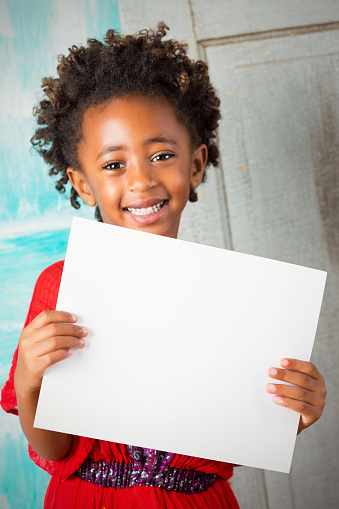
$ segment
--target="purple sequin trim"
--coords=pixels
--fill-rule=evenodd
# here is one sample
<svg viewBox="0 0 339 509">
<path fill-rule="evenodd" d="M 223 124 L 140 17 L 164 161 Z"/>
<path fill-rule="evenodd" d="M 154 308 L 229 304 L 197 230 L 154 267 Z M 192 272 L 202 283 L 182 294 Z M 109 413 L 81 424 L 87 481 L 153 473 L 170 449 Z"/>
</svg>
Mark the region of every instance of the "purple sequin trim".
<svg viewBox="0 0 339 509">
<path fill-rule="evenodd" d="M 104 460 L 95 462 L 88 458 L 74 474 L 75 475 L 85 481 L 93 483 L 103 487 L 122 488 L 132 487 L 136 485 L 141 486 L 150 486 L 159 487 L 168 491 L 174 490 L 181 493 L 190 494 L 200 493 L 215 483 L 216 474 L 210 474 L 198 471 L 169 467 L 169 463 L 173 455 L 172 453 L 132 446 L 128 446 L 128 452 L 134 463 L 119 463 L 113 461 L 109 463 Z"/>
</svg>

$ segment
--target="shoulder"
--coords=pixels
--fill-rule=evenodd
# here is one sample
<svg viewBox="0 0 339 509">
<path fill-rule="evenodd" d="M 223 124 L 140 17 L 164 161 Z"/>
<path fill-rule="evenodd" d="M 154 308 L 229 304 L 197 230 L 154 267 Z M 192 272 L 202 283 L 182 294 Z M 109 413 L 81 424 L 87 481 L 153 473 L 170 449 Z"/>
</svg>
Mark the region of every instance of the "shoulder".
<svg viewBox="0 0 339 509">
<path fill-rule="evenodd" d="M 39 288 L 48 285 L 53 285 L 60 284 L 62 274 L 64 265 L 64 260 L 54 263 L 43 270 L 39 276 L 36 283 L 35 287 Z"/>
<path fill-rule="evenodd" d="M 38 278 L 34 290 L 34 294 L 38 293 L 41 298 L 47 298 L 51 294 L 58 293 L 59 289 L 64 265 L 64 261 L 59 261 L 45 268 L 41 273 Z"/>
<path fill-rule="evenodd" d="M 25 326 L 36 316 L 43 310 L 55 309 L 62 275 L 64 265 L 64 261 L 59 261 L 45 268 L 39 276 L 36 282 L 34 289 L 30 307 L 25 325 Z"/>
</svg>

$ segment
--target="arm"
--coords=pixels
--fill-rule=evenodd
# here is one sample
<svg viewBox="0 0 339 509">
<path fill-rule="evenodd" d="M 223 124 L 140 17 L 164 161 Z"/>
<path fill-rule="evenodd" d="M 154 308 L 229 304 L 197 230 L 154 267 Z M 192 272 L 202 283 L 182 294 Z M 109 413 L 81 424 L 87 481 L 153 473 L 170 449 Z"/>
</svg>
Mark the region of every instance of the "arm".
<svg viewBox="0 0 339 509">
<path fill-rule="evenodd" d="M 20 338 L 18 360 L 14 380 L 20 423 L 26 437 L 31 446 L 39 455 L 48 460 L 58 460 L 65 456 L 69 451 L 72 445 L 72 436 L 67 434 L 35 428 L 33 426 L 38 400 L 43 375 L 48 367 L 70 356 L 72 352 L 71 348 L 81 348 L 85 345 L 83 338 L 88 333 L 86 329 L 72 324 L 78 320 L 75 315 L 60 311 L 43 311 L 24 329 Z"/>
<path fill-rule="evenodd" d="M 67 434 L 36 428 L 33 427 L 36 409 L 39 395 L 39 391 L 32 393 L 29 392 L 21 394 L 17 394 L 18 408 L 18 412 L 21 426 L 26 437 L 29 443 L 32 447 L 39 455 L 48 460 L 58 460 L 67 455 L 72 445 L 72 436 Z"/>
<path fill-rule="evenodd" d="M 310 426 L 320 418 L 324 409 L 327 392 L 325 381 L 313 363 L 289 358 L 285 358 L 281 360 L 281 366 L 285 369 L 275 368 L 270 368 L 268 372 L 269 376 L 278 380 L 294 384 L 294 386 L 268 383 L 265 390 L 274 395 L 273 400 L 275 403 L 293 410 L 300 413 L 300 418 L 298 430 L 298 435 L 304 429 Z"/>
</svg>

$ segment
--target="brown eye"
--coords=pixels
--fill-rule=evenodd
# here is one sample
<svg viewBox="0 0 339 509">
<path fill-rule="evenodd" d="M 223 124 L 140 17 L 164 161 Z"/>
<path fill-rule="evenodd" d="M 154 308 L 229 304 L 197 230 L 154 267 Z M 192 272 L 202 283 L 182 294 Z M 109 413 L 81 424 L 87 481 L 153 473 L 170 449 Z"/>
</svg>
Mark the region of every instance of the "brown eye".
<svg viewBox="0 0 339 509">
<path fill-rule="evenodd" d="M 170 153 L 162 153 L 164 154 L 159 154 L 155 156 L 155 157 L 151 160 L 156 162 L 158 161 L 165 160 L 169 159 L 169 158 L 174 156 L 174 154 Z"/>
<path fill-rule="evenodd" d="M 102 166 L 103 169 L 115 170 L 120 169 L 123 165 L 123 163 L 117 162 L 109 162 Z M 121 166 L 116 166 L 119 165 Z"/>
</svg>

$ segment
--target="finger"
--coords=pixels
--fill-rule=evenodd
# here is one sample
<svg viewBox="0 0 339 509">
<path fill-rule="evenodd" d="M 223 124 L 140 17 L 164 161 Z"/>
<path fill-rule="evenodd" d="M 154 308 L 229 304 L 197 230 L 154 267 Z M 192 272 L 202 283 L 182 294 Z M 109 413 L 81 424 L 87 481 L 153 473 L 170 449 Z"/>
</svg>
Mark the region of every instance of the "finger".
<svg viewBox="0 0 339 509">
<path fill-rule="evenodd" d="M 74 352 L 70 349 L 59 349 L 59 350 L 52 352 L 42 356 L 37 359 L 37 364 L 39 365 L 39 369 L 41 373 L 41 376 L 43 376 L 47 368 L 57 363 L 70 357 L 73 353 Z"/>
<path fill-rule="evenodd" d="M 269 376 L 278 380 L 287 382 L 301 387 L 310 391 L 315 392 L 316 390 L 318 381 L 317 381 L 308 375 L 294 371 L 289 370 L 285 369 L 274 368 L 270 368 L 268 371 Z"/>
<path fill-rule="evenodd" d="M 40 334 L 43 339 L 56 336 L 65 336 L 84 337 L 88 334 L 88 330 L 86 327 L 73 324 L 63 323 L 52 323 L 42 328 Z"/>
<path fill-rule="evenodd" d="M 38 315 L 32 321 L 29 325 L 34 329 L 38 329 L 44 327 L 49 324 L 54 323 L 60 322 L 69 323 L 75 323 L 78 319 L 77 315 L 69 312 L 53 310 L 44 310 Z"/>
<path fill-rule="evenodd" d="M 275 396 L 271 399 L 273 399 L 274 403 L 283 406 L 299 413 L 301 417 L 304 427 L 306 427 L 318 420 L 321 415 L 317 408 L 305 402 L 301 401 L 295 400 L 291 398 L 279 396 Z"/>
<path fill-rule="evenodd" d="M 80 326 L 74 324 L 62 323 L 52 323 L 47 325 L 40 329 L 36 329 L 34 332 L 34 336 L 32 338 L 32 331 L 30 331 L 29 342 L 32 343 L 36 343 L 44 340 L 50 338 L 57 336 L 65 336 L 84 337 L 88 335 L 88 330 L 86 327 Z M 27 338 L 27 332 L 23 335 L 22 344 Z"/>
<path fill-rule="evenodd" d="M 33 357 L 40 357 L 55 351 L 62 349 L 67 349 L 71 348 L 80 349 L 85 346 L 85 340 L 82 338 L 77 338 L 73 336 L 54 336 L 36 344 L 32 350 L 31 355 Z"/>
<path fill-rule="evenodd" d="M 284 368 L 306 374 L 312 378 L 318 380 L 323 378 L 314 364 L 310 362 L 296 359 L 286 358 L 281 359 L 281 366 Z"/>
<path fill-rule="evenodd" d="M 313 406 L 316 406 L 318 399 L 316 393 L 297 387 L 279 384 L 274 384 L 270 383 L 266 385 L 266 391 L 273 394 L 286 397 L 291 398 L 298 401 L 302 401 L 307 403 Z"/>
</svg>

